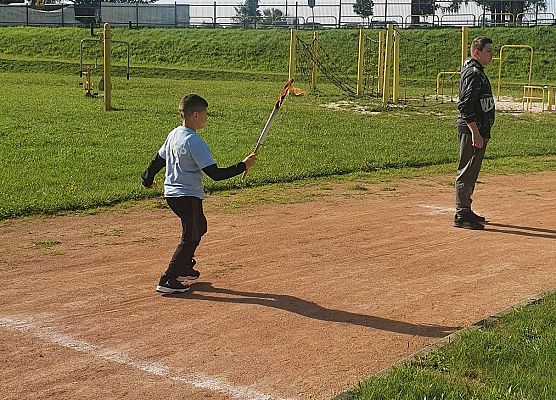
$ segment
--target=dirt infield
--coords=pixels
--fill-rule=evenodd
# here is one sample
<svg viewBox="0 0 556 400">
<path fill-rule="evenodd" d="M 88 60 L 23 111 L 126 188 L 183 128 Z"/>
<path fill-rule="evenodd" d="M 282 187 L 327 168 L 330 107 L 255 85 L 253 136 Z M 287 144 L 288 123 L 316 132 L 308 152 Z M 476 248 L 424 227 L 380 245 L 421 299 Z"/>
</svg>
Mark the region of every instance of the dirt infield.
<svg viewBox="0 0 556 400">
<path fill-rule="evenodd" d="M 213 195 L 206 202 L 209 231 L 196 254 L 201 277 L 188 294 L 162 297 L 153 290 L 180 236 L 178 220 L 166 209 L 110 211 L 94 215 L 72 215 L 49 218 L 32 217 L 0 223 L 0 306 L 0 399 L 318 399 L 329 398 L 370 375 L 446 335 L 535 294 L 556 286 L 556 224 L 555 171 L 525 176 L 483 176 L 476 190 L 475 208 L 492 220 L 485 231 L 470 231 L 451 228 L 453 195 L 450 177 L 404 180 L 393 183 L 350 187 L 345 183 L 332 184 L 325 195 L 306 203 L 261 205 L 229 212 L 217 206 Z"/>
</svg>

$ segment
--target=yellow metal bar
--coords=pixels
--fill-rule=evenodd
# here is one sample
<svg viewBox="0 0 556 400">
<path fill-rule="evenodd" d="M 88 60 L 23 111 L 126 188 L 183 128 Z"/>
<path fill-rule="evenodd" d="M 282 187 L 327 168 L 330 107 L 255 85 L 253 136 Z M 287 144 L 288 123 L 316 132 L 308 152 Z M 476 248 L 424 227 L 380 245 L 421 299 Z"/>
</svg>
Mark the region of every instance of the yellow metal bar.
<svg viewBox="0 0 556 400">
<path fill-rule="evenodd" d="M 532 46 L 526 45 L 503 45 L 500 49 L 500 55 L 498 59 L 499 61 L 498 75 L 497 90 L 497 100 L 501 99 L 500 98 L 501 80 L 502 71 L 503 57 L 503 50 L 507 48 L 525 48 L 531 50 L 528 78 L 528 85 L 530 85 L 532 77 L 533 50 Z"/>
<path fill-rule="evenodd" d="M 377 65 L 378 63 L 377 80 L 377 90 L 378 96 L 382 94 L 383 77 L 384 67 L 384 31 L 380 29 L 378 37 L 378 58 Z"/>
<path fill-rule="evenodd" d="M 111 34 L 110 25 L 105 22 L 103 34 L 104 60 L 104 110 L 107 111 L 111 110 L 111 80 L 110 65 L 111 43 Z"/>
<path fill-rule="evenodd" d="M 392 95 L 394 105 L 398 102 L 399 96 L 399 64 L 400 38 L 398 30 L 395 29 L 393 33 L 394 46 L 393 61 L 393 90 Z"/>
<path fill-rule="evenodd" d="M 461 38 L 462 43 L 461 44 L 461 64 L 462 66 L 467 58 L 468 52 L 468 27 L 463 26 L 465 27 L 462 27 Z"/>
<path fill-rule="evenodd" d="M 539 100 L 542 105 L 542 111 L 546 110 L 545 109 L 546 87 L 530 85 L 524 85 L 524 89 L 522 102 L 522 106 L 525 111 L 525 109 L 530 110 L 534 100 Z M 543 95 L 535 95 L 534 90 L 540 91 Z M 525 103 L 527 105 L 525 108 Z"/>
<path fill-rule="evenodd" d="M 390 80 L 390 73 L 392 53 L 392 47 L 393 25 L 388 23 L 385 41 L 384 69 L 383 84 L 383 92 L 382 107 L 385 108 L 390 100 L 389 86 Z"/>
<path fill-rule="evenodd" d="M 293 79 L 296 72 L 296 62 L 295 58 L 296 46 L 296 30 L 291 28 L 290 33 L 290 38 L 289 59 L 289 63 L 288 74 L 289 80 Z"/>
<path fill-rule="evenodd" d="M 363 76 L 364 72 L 365 42 L 365 38 L 363 29 L 360 29 L 359 32 L 358 58 L 357 79 L 357 89 L 356 94 L 359 96 L 363 94 Z"/>
<path fill-rule="evenodd" d="M 453 72 L 447 71 L 442 71 L 444 72 L 439 72 L 437 75 L 437 90 L 436 88 L 437 100 L 439 94 L 441 85 L 440 84 L 441 78 L 443 79 L 445 75 L 450 76 L 460 75 L 461 73 L 462 72 L 457 72 L 451 71 Z"/>
<path fill-rule="evenodd" d="M 316 58 L 318 41 L 318 32 L 314 31 L 316 32 L 313 32 L 312 51 L 313 55 L 312 63 L 312 67 L 311 84 L 312 90 L 316 90 L 317 84 L 317 62 Z"/>
<path fill-rule="evenodd" d="M 553 111 L 556 106 L 556 97 L 555 99 L 556 91 L 556 87 L 552 86 L 553 87 L 547 87 L 547 111 Z"/>
</svg>

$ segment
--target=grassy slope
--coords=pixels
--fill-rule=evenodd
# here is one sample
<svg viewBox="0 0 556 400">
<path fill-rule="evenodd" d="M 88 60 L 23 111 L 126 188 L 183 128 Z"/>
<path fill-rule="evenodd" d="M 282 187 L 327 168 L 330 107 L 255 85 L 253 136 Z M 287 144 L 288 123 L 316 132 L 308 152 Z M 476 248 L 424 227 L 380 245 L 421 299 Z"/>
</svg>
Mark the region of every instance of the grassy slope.
<svg viewBox="0 0 556 400">
<path fill-rule="evenodd" d="M 153 72 L 143 68 L 137 69 L 134 74 L 158 74 L 166 77 L 170 72 L 162 67 L 190 70 L 229 72 L 249 71 L 260 76 L 266 74 L 283 76 L 287 71 L 289 32 L 284 30 L 202 29 L 149 29 L 131 30 L 114 28 L 114 39 L 130 42 L 132 50 L 132 66 L 155 67 Z M 66 62 L 61 66 L 75 71 L 79 61 L 79 41 L 89 35 L 88 30 L 76 28 L 51 28 L 5 27 L 0 29 L 0 59 L 12 61 L 0 63 L 0 68 L 5 70 L 15 63 L 18 69 L 36 70 L 42 65 L 37 61 Z M 460 53 L 460 34 L 457 28 L 445 28 L 426 30 L 401 30 L 402 67 L 416 77 L 435 77 L 437 70 L 451 71 L 459 65 Z M 469 36 L 484 34 L 491 36 L 497 46 L 501 44 L 528 44 L 534 47 L 535 53 L 533 76 L 537 83 L 556 83 L 556 27 L 502 29 L 497 28 L 471 29 Z M 331 64 L 340 66 L 343 72 L 355 75 L 358 31 L 349 29 L 320 31 L 319 39 L 329 56 Z M 507 53 L 507 61 L 504 76 L 519 78 L 526 76 L 527 54 L 521 50 L 511 51 Z M 125 47 L 116 45 L 113 51 L 115 62 L 125 64 Z M 93 62 L 96 54 L 100 61 L 100 54 L 87 43 L 85 54 L 87 62 Z M 299 36 L 305 41 L 310 41 L 311 31 L 298 31 Z M 370 30 L 366 32 L 370 39 L 376 39 L 378 30 Z M 248 75 L 239 74 L 236 76 L 251 79 Z"/>
</svg>

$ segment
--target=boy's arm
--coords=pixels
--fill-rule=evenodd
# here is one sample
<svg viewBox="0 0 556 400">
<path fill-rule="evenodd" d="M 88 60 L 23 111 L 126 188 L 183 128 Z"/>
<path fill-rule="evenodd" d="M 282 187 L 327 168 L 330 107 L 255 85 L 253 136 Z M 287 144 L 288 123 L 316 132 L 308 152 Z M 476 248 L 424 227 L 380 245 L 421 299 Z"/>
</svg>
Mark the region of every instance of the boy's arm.
<svg viewBox="0 0 556 400">
<path fill-rule="evenodd" d="M 230 178 L 242 174 L 246 169 L 246 165 L 243 161 L 235 165 L 225 168 L 219 168 L 216 163 L 208 166 L 202 169 L 203 172 L 213 180 L 218 181 Z"/>
<path fill-rule="evenodd" d="M 480 77 L 478 73 L 468 70 L 462 73 L 458 106 L 458 110 L 460 111 L 462 119 L 466 121 L 468 124 L 476 121 L 476 109 L 479 101 L 478 96 L 478 91 L 480 84 Z"/>
<path fill-rule="evenodd" d="M 165 167 L 166 161 L 165 159 L 161 157 L 158 152 L 150 163 L 145 171 L 141 176 L 142 180 L 142 184 L 146 189 L 152 186 L 156 175 L 161 169 Z"/>
<path fill-rule="evenodd" d="M 469 73 L 462 76 L 460 99 L 458 107 L 461 113 L 462 119 L 464 119 L 472 135 L 472 146 L 478 148 L 482 148 L 484 144 L 476 120 L 476 108 L 479 102 L 478 95 L 478 91 L 480 83 L 480 78 L 478 73 L 469 74 Z"/>
</svg>

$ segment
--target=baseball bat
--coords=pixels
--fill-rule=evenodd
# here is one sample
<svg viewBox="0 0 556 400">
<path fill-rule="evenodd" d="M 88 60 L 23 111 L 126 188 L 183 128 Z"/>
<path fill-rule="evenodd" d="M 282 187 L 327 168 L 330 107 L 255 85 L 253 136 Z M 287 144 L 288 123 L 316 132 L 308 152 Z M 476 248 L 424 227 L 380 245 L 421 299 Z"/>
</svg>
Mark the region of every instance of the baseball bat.
<svg viewBox="0 0 556 400">
<path fill-rule="evenodd" d="M 282 90 L 278 99 L 275 104 L 273 109 L 268 119 L 265 124 L 254 149 L 252 153 L 256 154 L 262 145 L 275 118 L 284 100 L 290 89 L 294 79 L 290 79 L 286 84 Z M 242 180 L 246 178 L 247 170 L 245 170 L 242 175 Z"/>
</svg>

